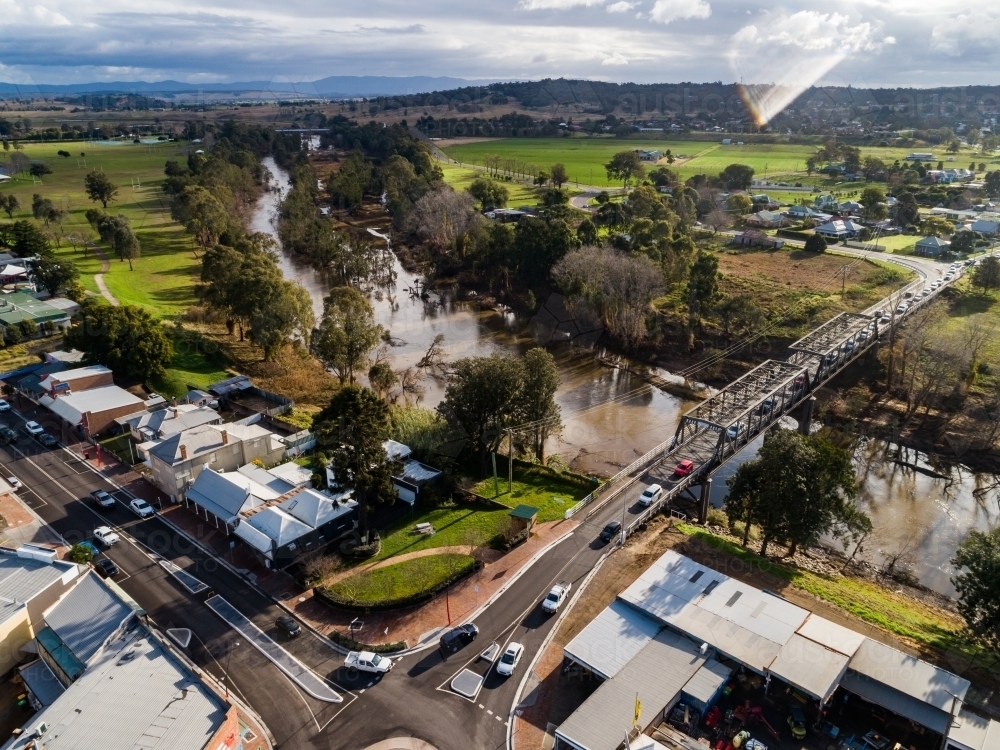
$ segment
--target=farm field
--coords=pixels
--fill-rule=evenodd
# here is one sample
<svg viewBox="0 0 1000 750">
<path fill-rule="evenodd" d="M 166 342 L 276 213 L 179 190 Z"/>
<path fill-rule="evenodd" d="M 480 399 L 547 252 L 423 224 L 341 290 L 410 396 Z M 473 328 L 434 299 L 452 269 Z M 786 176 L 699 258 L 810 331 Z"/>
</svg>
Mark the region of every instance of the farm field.
<svg viewBox="0 0 1000 750">
<path fill-rule="evenodd" d="M 520 161 L 545 167 L 557 162 L 565 164 L 572 182 L 600 186 L 619 186 L 607 179 L 603 165 L 618 151 L 636 149 L 670 151 L 680 160 L 670 167 L 685 179 L 696 174 L 715 174 L 731 163 L 747 164 L 755 169 L 756 177 L 779 179 L 796 175 L 805 178 L 805 161 L 818 147 L 812 144 L 754 144 L 736 145 L 734 136 L 732 145 L 680 139 L 641 140 L 595 138 L 513 138 L 488 140 L 451 146 L 444 140 L 435 144 L 450 157 L 462 163 L 482 164 L 484 155 L 495 154 L 514 157 Z M 889 162 L 903 159 L 914 149 L 902 148 L 869 147 L 861 149 L 863 156 L 872 155 Z M 985 157 L 967 150 L 955 156 L 954 166 L 965 166 L 972 161 L 991 161 Z M 936 150 L 922 148 L 916 150 L 931 150 L 939 160 L 948 159 L 942 147 Z"/>
<path fill-rule="evenodd" d="M 438 164 L 444 174 L 444 180 L 456 190 L 465 190 L 482 173 L 476 169 L 446 164 Z M 537 205 L 539 201 L 539 189 L 514 181 L 504 183 L 509 192 L 508 206 L 514 208 L 524 205 L 531 206 Z"/>
</svg>

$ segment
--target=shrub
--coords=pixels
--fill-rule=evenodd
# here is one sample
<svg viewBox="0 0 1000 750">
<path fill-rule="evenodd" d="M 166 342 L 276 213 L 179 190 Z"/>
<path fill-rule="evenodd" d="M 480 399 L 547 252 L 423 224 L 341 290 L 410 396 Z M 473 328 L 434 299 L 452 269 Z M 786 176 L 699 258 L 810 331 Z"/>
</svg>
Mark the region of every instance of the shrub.
<svg viewBox="0 0 1000 750">
<path fill-rule="evenodd" d="M 336 630 L 332 630 L 328 635 L 331 640 L 341 646 L 351 651 L 369 651 L 375 653 L 390 653 L 403 650 L 407 647 L 406 641 L 402 641 L 382 644 L 367 644 L 359 642 L 350 637 L 343 634 Z"/>
<path fill-rule="evenodd" d="M 80 544 L 75 544 L 70 549 L 67 556 L 71 561 L 80 564 L 89 564 L 93 558 L 93 550 L 88 546 Z"/>
</svg>

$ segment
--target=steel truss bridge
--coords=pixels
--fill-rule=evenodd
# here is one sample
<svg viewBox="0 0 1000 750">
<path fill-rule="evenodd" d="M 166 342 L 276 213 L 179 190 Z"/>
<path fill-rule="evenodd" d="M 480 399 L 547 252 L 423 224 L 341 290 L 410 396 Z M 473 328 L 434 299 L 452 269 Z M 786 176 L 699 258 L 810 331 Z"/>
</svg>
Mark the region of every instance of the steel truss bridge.
<svg viewBox="0 0 1000 750">
<path fill-rule="evenodd" d="M 876 350 L 880 339 L 935 297 L 949 282 L 944 283 L 923 298 L 911 300 L 903 313 L 894 312 L 906 291 L 920 290 L 926 282 L 922 279 L 863 313 L 841 313 L 791 345 L 786 360 L 767 360 L 702 402 L 684 415 L 673 437 L 650 451 L 567 511 L 567 519 L 594 503 L 586 516 L 590 518 L 609 501 L 643 478 L 659 483 L 664 489 L 655 502 L 624 525 L 624 535 L 628 535 L 654 515 L 671 506 L 693 487 L 700 485 L 699 516 L 703 523 L 707 514 L 712 473 L 794 409 L 802 407 L 799 430 L 807 434 L 812 418 L 815 390 L 823 386 L 850 364 Z M 684 477 L 676 477 L 673 470 L 681 461 L 690 461 L 693 467 Z M 880 308 L 884 313 L 877 318 L 874 312 Z"/>
</svg>

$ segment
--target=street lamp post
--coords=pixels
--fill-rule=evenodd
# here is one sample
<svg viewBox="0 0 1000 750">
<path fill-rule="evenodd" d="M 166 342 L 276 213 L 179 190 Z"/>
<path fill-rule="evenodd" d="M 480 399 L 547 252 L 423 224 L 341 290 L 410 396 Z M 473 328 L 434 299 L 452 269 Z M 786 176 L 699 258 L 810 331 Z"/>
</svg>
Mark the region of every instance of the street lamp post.
<svg viewBox="0 0 1000 750">
<path fill-rule="evenodd" d="M 229 695 L 229 686 L 231 679 L 229 670 L 232 654 L 235 649 L 240 646 L 240 641 L 235 641 L 231 646 L 228 653 L 224 680 L 226 685 L 226 698 L 228 701 Z"/>
</svg>

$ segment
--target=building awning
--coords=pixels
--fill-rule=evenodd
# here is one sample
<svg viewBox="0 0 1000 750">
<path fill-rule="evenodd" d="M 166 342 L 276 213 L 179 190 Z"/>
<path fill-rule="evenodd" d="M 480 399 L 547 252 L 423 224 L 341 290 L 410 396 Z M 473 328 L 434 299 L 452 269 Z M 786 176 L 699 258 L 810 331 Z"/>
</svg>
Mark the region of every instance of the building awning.
<svg viewBox="0 0 1000 750">
<path fill-rule="evenodd" d="M 683 688 L 684 694 L 690 697 L 705 707 L 713 700 L 729 679 L 733 670 L 714 659 L 709 659 Z"/>
<path fill-rule="evenodd" d="M 28 271 L 23 267 L 9 264 L 0 269 L 0 277 L 7 277 L 23 275 Z"/>
<path fill-rule="evenodd" d="M 884 708 L 897 715 L 910 720 L 939 734 L 948 733 L 951 722 L 951 714 L 925 702 L 912 697 L 885 684 L 849 669 L 841 682 L 841 687 L 868 702 Z"/>
<path fill-rule="evenodd" d="M 43 706 L 47 707 L 51 705 L 65 692 L 65 688 L 43 660 L 39 659 L 19 669 L 19 673 L 30 692 Z"/>
<path fill-rule="evenodd" d="M 847 667 L 849 657 L 825 647 L 796 633 L 783 647 L 769 667 L 768 672 L 824 703 L 835 691 Z"/>
<path fill-rule="evenodd" d="M 533 520 L 539 512 L 538 508 L 531 506 L 522 504 L 514 508 L 509 515 L 512 517 L 527 520 Z"/>
</svg>

